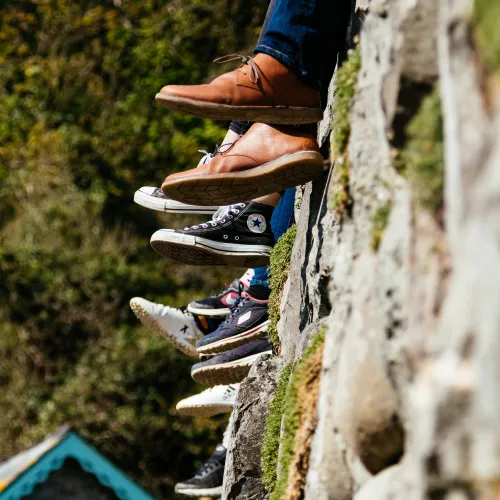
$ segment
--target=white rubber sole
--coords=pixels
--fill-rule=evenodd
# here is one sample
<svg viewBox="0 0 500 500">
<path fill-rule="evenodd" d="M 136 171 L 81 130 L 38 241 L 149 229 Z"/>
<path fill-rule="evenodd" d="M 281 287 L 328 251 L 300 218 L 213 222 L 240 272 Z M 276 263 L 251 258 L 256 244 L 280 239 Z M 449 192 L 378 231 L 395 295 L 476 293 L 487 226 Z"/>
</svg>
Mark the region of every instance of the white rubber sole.
<svg viewBox="0 0 500 500">
<path fill-rule="evenodd" d="M 222 402 L 218 403 L 213 403 L 205 405 L 187 405 L 177 406 L 176 410 L 179 415 L 186 416 L 194 416 L 209 417 L 225 413 L 229 413 L 233 410 L 234 406 L 233 404 L 229 404 Z"/>
<path fill-rule="evenodd" d="M 161 333 L 168 338 L 168 339 L 176 348 L 189 357 L 199 357 L 195 347 L 190 344 L 180 342 L 177 337 L 173 335 L 151 316 L 150 313 L 139 304 L 131 300 L 129 305 L 136 316 L 146 328 Z"/>
<path fill-rule="evenodd" d="M 203 206 L 187 204 L 170 199 L 167 200 L 155 197 L 139 190 L 134 193 L 134 202 L 143 207 L 153 210 L 166 213 L 191 214 L 198 214 L 211 215 L 215 213 L 219 207 L 217 206 Z"/>
<path fill-rule="evenodd" d="M 153 234 L 151 241 L 152 248 L 160 254 L 186 264 L 195 265 L 224 265 L 236 267 L 262 267 L 269 264 L 269 258 L 272 247 L 261 245 L 248 245 L 218 242 L 204 238 L 191 235 L 187 235 L 168 230 L 160 230 Z"/>
<path fill-rule="evenodd" d="M 242 381 L 247 375 L 255 361 L 263 355 L 268 354 L 272 354 L 272 350 L 264 351 L 264 352 L 252 355 L 245 358 L 230 362 L 222 363 L 218 365 L 210 365 L 205 367 L 201 367 L 191 373 L 192 378 L 198 383 L 209 386 L 234 384 Z"/>
<path fill-rule="evenodd" d="M 226 316 L 230 313 L 230 309 L 228 308 L 212 309 L 201 309 L 188 305 L 187 310 L 193 314 L 205 316 L 215 317 Z"/>
<path fill-rule="evenodd" d="M 197 348 L 198 353 L 203 354 L 216 354 L 231 350 L 252 340 L 261 338 L 265 336 L 267 331 L 268 325 L 270 324 L 270 320 L 264 321 L 264 323 L 232 337 L 220 340 L 211 344 Z"/>
<path fill-rule="evenodd" d="M 203 489 L 175 489 L 175 492 L 186 496 L 201 497 L 216 497 L 222 495 L 222 486 L 220 486 L 215 488 Z"/>
</svg>

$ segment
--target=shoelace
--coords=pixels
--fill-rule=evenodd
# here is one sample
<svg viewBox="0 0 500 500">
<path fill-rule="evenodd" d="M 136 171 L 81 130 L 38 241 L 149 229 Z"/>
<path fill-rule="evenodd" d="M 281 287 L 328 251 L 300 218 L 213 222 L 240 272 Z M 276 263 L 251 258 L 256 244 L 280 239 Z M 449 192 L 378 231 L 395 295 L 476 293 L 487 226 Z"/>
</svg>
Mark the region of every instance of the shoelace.
<svg viewBox="0 0 500 500">
<path fill-rule="evenodd" d="M 230 312 L 228 316 L 226 318 L 223 324 L 226 324 L 230 322 L 234 317 L 237 311 L 239 310 L 240 306 L 244 305 L 249 300 L 248 297 L 242 297 L 242 294 L 244 289 L 244 285 L 240 282 L 238 292 L 239 296 L 238 298 L 230 308 Z"/>
<path fill-rule="evenodd" d="M 225 153 L 229 151 L 233 148 L 235 144 L 242 136 L 241 134 L 233 143 L 226 143 L 221 145 L 220 148 L 216 143 L 215 149 L 213 153 L 209 153 L 208 151 L 204 150 L 198 150 L 199 153 L 203 153 L 204 155 L 200 160 L 197 167 L 203 166 L 201 165 L 207 164 L 216 156 Z"/>
<path fill-rule="evenodd" d="M 215 227 L 219 224 L 224 224 L 226 221 L 226 219 L 233 219 L 235 215 L 240 214 L 241 208 L 245 208 L 246 204 L 244 203 L 237 203 L 237 204 L 226 206 L 220 207 L 215 213 L 210 221 L 201 224 L 185 227 L 184 230 L 197 229 L 202 228 L 204 229 L 210 226 Z"/>
<path fill-rule="evenodd" d="M 202 150 L 198 150 L 198 152 L 203 153 L 204 153 L 204 155 L 199 162 L 197 166 L 197 168 L 201 166 L 202 165 L 209 163 L 211 160 L 215 155 L 215 154 L 207 152 L 208 151 Z"/>
<path fill-rule="evenodd" d="M 257 83 L 259 79 L 259 72 L 258 67 L 254 61 L 252 56 L 247 56 L 239 54 L 228 54 L 230 55 L 223 56 L 215 59 L 214 62 L 218 64 L 223 64 L 237 60 L 241 60 L 242 61 L 239 67 L 244 66 L 242 65 L 248 64 L 250 68 L 250 79 L 253 83 Z"/>
<path fill-rule="evenodd" d="M 200 468 L 196 471 L 195 476 L 203 476 L 211 472 L 221 465 L 219 461 L 212 455 Z"/>
</svg>

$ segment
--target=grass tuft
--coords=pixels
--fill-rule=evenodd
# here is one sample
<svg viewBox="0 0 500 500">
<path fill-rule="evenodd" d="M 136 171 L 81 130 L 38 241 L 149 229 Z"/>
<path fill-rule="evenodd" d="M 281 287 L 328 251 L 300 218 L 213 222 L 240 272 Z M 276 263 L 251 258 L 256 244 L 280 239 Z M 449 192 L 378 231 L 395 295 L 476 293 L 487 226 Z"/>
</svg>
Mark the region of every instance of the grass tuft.
<svg viewBox="0 0 500 500">
<path fill-rule="evenodd" d="M 371 242 L 371 246 L 374 251 L 377 251 L 380 245 L 386 226 L 387 226 L 392 208 L 392 200 L 390 200 L 378 208 L 373 215 L 372 220 Z"/>
<path fill-rule="evenodd" d="M 334 102 L 334 117 L 332 126 L 333 134 L 333 142 L 335 158 L 343 155 L 346 149 L 350 133 L 350 126 L 349 115 L 352 101 L 354 96 L 358 74 L 361 66 L 361 59 L 360 46 L 350 52 L 348 57 L 337 72 L 336 81 L 336 92 Z"/>
<path fill-rule="evenodd" d="M 273 400 L 269 408 L 269 412 L 266 420 L 261 459 L 261 463 L 263 474 L 262 481 L 268 491 L 273 491 L 276 483 L 279 451 L 281 427 L 285 398 L 293 364 L 289 362 L 282 371 L 276 387 Z"/>
<path fill-rule="evenodd" d="M 347 154 L 347 146 L 351 130 L 350 126 L 349 115 L 355 92 L 357 78 L 361 65 L 361 61 L 360 46 L 350 52 L 348 58 L 342 65 L 337 73 L 336 80 L 336 92 L 334 100 L 332 131 L 332 136 L 333 142 L 332 146 L 333 158 L 336 163 L 333 175 L 332 184 L 334 187 L 334 191 L 331 201 L 331 209 L 341 215 L 345 214 L 349 209 L 352 202 L 349 189 L 350 171 L 350 163 Z"/>
<path fill-rule="evenodd" d="M 401 173 L 407 177 L 412 187 L 413 195 L 419 205 L 436 215 L 443 206 L 444 172 L 444 155 L 442 115 L 439 90 L 437 84 L 432 93 L 423 99 L 420 109 L 408 125 L 407 130 L 407 140 L 405 146 L 399 153 L 396 166 Z"/>
<path fill-rule="evenodd" d="M 270 324 L 267 331 L 270 337 L 271 342 L 275 348 L 279 348 L 279 339 L 277 327 L 280 317 L 280 308 L 283 290 L 289 272 L 292 248 L 296 237 L 297 227 L 295 223 L 279 239 L 271 253 L 269 271 L 269 280 L 271 292 L 269 303 L 269 312 Z"/>
<path fill-rule="evenodd" d="M 299 396 L 310 381 L 312 373 L 319 384 L 320 366 L 326 331 L 326 327 L 322 327 L 312 338 L 310 344 L 297 364 L 289 382 L 291 370 L 291 365 L 287 365 L 280 378 L 272 405 L 273 409 L 270 413 L 266 422 L 265 438 L 264 438 L 266 454 L 262 461 L 265 477 L 264 481 L 271 494 L 269 500 L 283 500 L 288 487 L 290 468 L 296 452 L 296 436 L 301 424 L 301 417 L 305 409 L 300 405 Z M 283 434 L 280 436 L 281 422 L 283 426 Z M 279 451 L 280 437 L 281 437 L 281 455 Z"/>
</svg>

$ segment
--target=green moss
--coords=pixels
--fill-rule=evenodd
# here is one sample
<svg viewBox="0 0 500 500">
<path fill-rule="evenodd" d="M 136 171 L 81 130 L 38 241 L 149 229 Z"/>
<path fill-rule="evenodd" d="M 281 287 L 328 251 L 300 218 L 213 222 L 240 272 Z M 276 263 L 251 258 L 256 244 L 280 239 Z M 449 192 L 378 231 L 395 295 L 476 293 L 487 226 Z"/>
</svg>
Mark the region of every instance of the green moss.
<svg viewBox="0 0 500 500">
<path fill-rule="evenodd" d="M 273 344 L 276 348 L 279 347 L 279 339 L 277 327 L 280 317 L 280 308 L 283 289 L 285 283 L 288 275 L 292 250 L 296 235 L 297 227 L 298 226 L 294 225 L 289 228 L 287 232 L 281 236 L 272 251 L 270 257 L 269 276 L 269 280 L 271 292 L 269 306 L 269 312 L 270 324 L 268 328 L 268 333 Z"/>
<path fill-rule="evenodd" d="M 261 461 L 263 476 L 262 480 L 265 486 L 268 491 L 273 491 L 276 483 L 280 440 L 281 424 L 284 408 L 285 397 L 292 369 L 292 363 L 290 362 L 285 367 L 281 373 L 275 392 L 273 400 L 269 408 L 269 413 L 266 419 L 262 450 Z"/>
<path fill-rule="evenodd" d="M 338 70 L 336 78 L 336 92 L 333 111 L 334 117 L 332 126 L 333 134 L 333 142 L 335 157 L 343 156 L 348 142 L 350 131 L 350 127 L 349 116 L 352 100 L 354 96 L 357 78 L 361 65 L 361 60 L 360 47 L 358 46 L 355 50 L 351 51 L 347 59 Z"/>
<path fill-rule="evenodd" d="M 443 207 L 444 170 L 443 128 L 439 89 L 436 84 L 433 92 L 423 99 L 420 109 L 407 127 L 407 140 L 405 145 L 398 155 L 396 166 L 402 175 L 406 175 L 411 184 L 414 197 L 419 205 L 435 214 Z"/>
<path fill-rule="evenodd" d="M 473 19 L 475 27 L 474 31 L 476 42 L 479 48 L 483 58 L 488 68 L 492 72 L 500 71 L 500 2 L 489 0 L 475 0 L 474 7 Z"/>
<path fill-rule="evenodd" d="M 298 400 L 301 384 L 307 375 L 311 370 L 310 361 L 319 349 L 323 347 L 325 338 L 326 328 L 323 326 L 312 338 L 310 344 L 296 366 L 291 377 L 291 381 L 287 386 L 283 383 L 286 388 L 285 397 L 281 396 L 280 407 L 283 413 L 283 433 L 281 437 L 281 454 L 278 461 L 278 456 L 279 446 L 274 448 L 275 456 L 273 463 L 268 455 L 267 460 L 268 463 L 278 464 L 276 472 L 269 476 L 273 478 L 273 482 L 269 491 L 271 492 L 270 500 L 282 500 L 287 489 L 290 466 L 294 455 L 297 430 L 299 429 L 300 419 L 300 411 Z M 273 418 L 272 424 L 276 425 L 280 417 L 276 414 Z M 281 425 L 276 429 L 278 429 L 278 435 Z"/>
<path fill-rule="evenodd" d="M 387 225 L 392 208 L 392 202 L 390 199 L 388 202 L 378 208 L 373 215 L 372 220 L 371 242 L 372 250 L 377 251 L 380 245 L 385 229 Z"/>
<path fill-rule="evenodd" d="M 334 190 L 330 204 L 330 210 L 337 212 L 341 217 L 345 214 L 351 205 L 352 201 L 350 193 L 350 163 L 346 153 L 345 155 L 337 159 L 333 174 L 332 185 Z"/>
</svg>

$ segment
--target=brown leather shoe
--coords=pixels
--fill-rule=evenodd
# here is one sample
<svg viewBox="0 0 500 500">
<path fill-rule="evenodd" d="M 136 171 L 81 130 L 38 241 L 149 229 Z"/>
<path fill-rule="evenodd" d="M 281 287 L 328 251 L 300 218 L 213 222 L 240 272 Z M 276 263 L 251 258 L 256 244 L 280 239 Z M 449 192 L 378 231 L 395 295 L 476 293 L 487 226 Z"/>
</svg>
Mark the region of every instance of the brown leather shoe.
<svg viewBox="0 0 500 500">
<path fill-rule="evenodd" d="M 164 87 L 156 96 L 156 101 L 166 108 L 188 114 L 216 120 L 240 120 L 279 124 L 298 124 L 319 122 L 322 116 L 319 93 L 301 82 L 294 72 L 269 55 L 259 54 L 253 57 L 235 55 L 215 60 L 223 63 L 240 58 L 243 62 L 236 70 L 222 75 L 208 84 L 198 85 L 171 85 Z"/>
<path fill-rule="evenodd" d="M 207 205 L 225 205 L 254 199 L 267 194 L 275 193 L 312 180 L 322 173 L 325 166 L 315 137 L 291 127 L 275 127 L 265 124 L 255 123 L 246 134 L 223 152 L 218 153 L 210 162 L 195 169 L 170 175 L 165 180 L 162 186 L 163 192 L 172 199 L 190 204 Z"/>
</svg>

